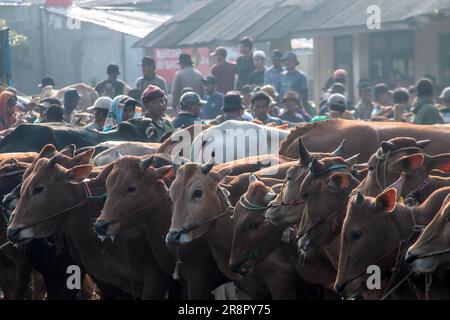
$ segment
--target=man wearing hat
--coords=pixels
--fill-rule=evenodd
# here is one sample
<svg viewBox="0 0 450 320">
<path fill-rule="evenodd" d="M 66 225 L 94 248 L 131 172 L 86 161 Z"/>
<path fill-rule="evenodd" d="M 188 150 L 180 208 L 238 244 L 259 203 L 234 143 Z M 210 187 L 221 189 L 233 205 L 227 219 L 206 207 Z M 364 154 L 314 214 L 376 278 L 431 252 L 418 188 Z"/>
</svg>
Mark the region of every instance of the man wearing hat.
<svg viewBox="0 0 450 320">
<path fill-rule="evenodd" d="M 92 122 L 85 126 L 87 128 L 95 130 L 102 132 L 107 116 L 109 110 L 111 106 L 112 100 L 111 98 L 107 97 L 98 97 L 93 106 L 87 108 L 87 111 L 89 111 L 93 112 L 94 118 L 93 122 Z"/>
<path fill-rule="evenodd" d="M 107 96 L 112 99 L 118 95 L 127 94 L 130 88 L 124 81 L 118 79 L 118 75 L 120 74 L 118 64 L 109 64 L 107 67 L 107 79 L 100 82 L 96 85 L 95 89 L 99 94 L 101 96 Z"/>
<path fill-rule="evenodd" d="M 244 108 L 242 104 L 242 99 L 241 95 L 239 91 L 229 91 L 224 97 L 224 104 L 222 108 L 223 114 L 218 116 L 213 120 L 209 122 L 210 124 L 217 125 L 223 122 L 230 120 L 239 120 L 241 121 L 246 120 L 242 117 L 244 113 Z"/>
<path fill-rule="evenodd" d="M 51 86 L 54 90 L 55 86 L 55 82 L 53 78 L 49 76 L 45 76 L 47 77 L 43 77 L 40 84 L 38 84 L 38 88 L 39 87 L 43 88 L 47 86 Z"/>
<path fill-rule="evenodd" d="M 72 119 L 72 114 L 78 105 L 79 99 L 80 101 L 80 96 L 78 92 L 75 88 L 68 88 L 64 93 L 64 101 L 63 105 L 64 115 L 64 121 L 68 123 L 71 123 Z"/>
<path fill-rule="evenodd" d="M 165 93 L 157 86 L 153 85 L 149 85 L 144 91 L 142 95 L 141 100 L 143 102 L 144 112 L 144 117 L 151 119 L 151 123 L 146 130 L 146 134 L 150 142 L 160 142 L 161 138 L 165 136 L 168 132 L 173 131 L 174 128 L 169 120 L 165 116 L 167 105 L 166 101 L 167 101 Z"/>
<path fill-rule="evenodd" d="M 203 106 L 206 102 L 200 99 L 200 97 L 197 93 L 193 92 L 187 92 L 181 97 L 180 106 L 180 111 L 176 117 L 172 122 L 173 128 L 181 128 L 181 127 L 185 128 L 192 125 L 197 121 L 201 121 L 200 116 L 201 110 L 201 106 Z"/>
<path fill-rule="evenodd" d="M 195 93 L 196 93 L 200 96 L 204 96 L 203 82 L 203 78 L 202 74 L 198 70 L 193 67 L 193 62 L 190 54 L 185 53 L 181 53 L 179 57 L 179 61 L 178 63 L 180 70 L 176 72 L 173 82 L 172 87 L 172 96 L 173 110 L 179 105 L 182 90 L 186 87 L 191 87 Z"/>
<path fill-rule="evenodd" d="M 441 99 L 442 104 L 438 111 L 440 111 L 444 121 L 444 123 L 450 123 L 450 87 L 448 87 L 444 89 L 439 97 L 440 101 Z"/>
<path fill-rule="evenodd" d="M 38 105 L 34 108 L 33 112 L 38 115 L 34 118 L 33 123 L 40 123 L 44 121 L 45 117 L 47 111 L 51 105 L 57 105 L 61 106 L 61 102 L 56 98 L 47 98 L 41 100 Z"/>
<path fill-rule="evenodd" d="M 155 60 L 152 58 L 147 56 L 142 58 L 142 62 L 139 64 L 141 67 L 143 76 L 136 80 L 135 87 L 142 92 L 150 85 L 154 85 L 158 87 L 165 92 L 167 91 L 166 81 L 155 72 L 156 68 Z"/>
<path fill-rule="evenodd" d="M 332 118 L 340 118 L 350 120 L 354 120 L 353 116 L 351 112 L 347 111 L 347 99 L 344 95 L 337 93 L 331 95 L 328 99 L 326 106 L 327 106 L 329 112 L 325 115 L 320 115 L 313 118 L 310 122 L 315 122 L 325 120 Z"/>
<path fill-rule="evenodd" d="M 206 104 L 202 110 L 202 118 L 207 120 L 214 119 L 221 114 L 223 103 L 224 95 L 221 93 L 216 91 L 218 81 L 214 75 L 209 75 L 203 80 L 205 88 L 205 95 L 204 100 L 207 101 Z"/>
<path fill-rule="evenodd" d="M 282 72 L 280 78 L 278 85 L 276 88 L 280 96 L 283 97 L 289 91 L 294 91 L 298 93 L 302 100 L 303 105 L 306 106 L 308 105 L 308 81 L 306 75 L 301 71 L 297 70 L 297 65 L 299 65 L 296 54 L 292 52 L 288 52 L 283 58 L 283 62 L 285 65 L 285 71 Z"/>
<path fill-rule="evenodd" d="M 220 93 L 225 94 L 229 91 L 234 90 L 234 86 L 236 71 L 236 64 L 228 62 L 226 59 L 227 57 L 227 50 L 223 47 L 217 47 L 214 52 L 211 53 L 211 56 L 215 57 L 217 63 L 213 65 L 211 69 L 211 74 L 217 78 L 217 89 Z"/>
<path fill-rule="evenodd" d="M 276 88 L 280 80 L 281 74 L 283 72 L 282 61 L 282 54 L 280 50 L 276 49 L 271 52 L 271 54 L 272 66 L 266 69 L 264 76 L 264 84 L 274 86 L 272 87 Z"/>
<path fill-rule="evenodd" d="M 367 80 L 362 80 L 358 85 L 360 101 L 355 107 L 356 111 L 356 118 L 363 120 L 370 120 L 372 112 L 375 106 L 373 101 L 372 88 L 370 84 Z"/>
</svg>

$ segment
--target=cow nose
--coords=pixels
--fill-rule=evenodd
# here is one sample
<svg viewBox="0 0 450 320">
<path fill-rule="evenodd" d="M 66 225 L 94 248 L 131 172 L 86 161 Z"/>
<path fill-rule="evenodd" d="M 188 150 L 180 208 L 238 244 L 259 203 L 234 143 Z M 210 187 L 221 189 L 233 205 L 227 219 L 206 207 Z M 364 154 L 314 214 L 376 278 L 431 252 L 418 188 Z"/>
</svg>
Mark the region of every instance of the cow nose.
<svg viewBox="0 0 450 320">
<path fill-rule="evenodd" d="M 336 293 L 339 297 L 343 297 L 344 295 L 345 284 L 340 284 L 336 283 L 334 287 L 334 289 Z"/>
<path fill-rule="evenodd" d="M 10 241 L 15 242 L 19 242 L 20 240 L 19 234 L 20 234 L 21 229 L 19 228 L 10 228 L 10 226 L 7 230 L 7 237 Z"/>
<path fill-rule="evenodd" d="M 94 228 L 97 234 L 100 235 L 106 235 L 107 233 L 107 229 L 110 223 L 106 221 L 102 220 L 97 220 L 94 225 Z"/>
<path fill-rule="evenodd" d="M 180 243 L 181 232 L 179 231 L 170 231 L 166 236 L 166 244 L 169 245 L 179 245 Z"/>
<path fill-rule="evenodd" d="M 409 251 L 408 251 L 405 258 L 405 262 L 409 264 L 410 264 L 416 260 L 417 260 L 418 256 L 417 254 L 412 253 Z"/>
</svg>

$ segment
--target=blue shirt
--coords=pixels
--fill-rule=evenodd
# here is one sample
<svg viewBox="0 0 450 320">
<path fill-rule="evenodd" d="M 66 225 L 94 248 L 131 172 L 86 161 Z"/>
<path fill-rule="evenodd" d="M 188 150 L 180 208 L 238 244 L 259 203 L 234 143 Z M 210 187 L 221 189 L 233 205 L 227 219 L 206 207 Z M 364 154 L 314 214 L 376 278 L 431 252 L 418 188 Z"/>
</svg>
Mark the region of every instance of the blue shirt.
<svg viewBox="0 0 450 320">
<path fill-rule="evenodd" d="M 301 100 L 305 106 L 308 101 L 308 83 L 306 75 L 302 72 L 298 70 L 294 70 L 293 72 L 283 71 L 281 74 L 279 82 L 276 88 L 279 93 L 279 97 L 282 99 L 286 93 L 286 92 L 291 91 L 295 91 L 301 96 Z"/>
<path fill-rule="evenodd" d="M 204 98 L 207 102 L 202 111 L 202 118 L 205 119 L 215 119 L 218 115 L 222 114 L 222 109 L 224 96 L 223 94 L 218 92 L 215 92 L 209 96 L 205 96 Z"/>
<path fill-rule="evenodd" d="M 267 69 L 266 70 L 264 76 L 264 84 L 273 86 L 276 89 L 280 80 L 282 71 L 284 70 L 280 69 L 277 69 L 273 66 Z"/>
<path fill-rule="evenodd" d="M 177 115 L 177 116 L 172 122 L 173 127 L 176 128 L 181 128 L 181 127 L 185 128 L 192 125 L 197 121 L 201 121 L 202 120 L 193 114 L 188 112 L 179 111 L 181 112 Z"/>
<path fill-rule="evenodd" d="M 277 124 L 275 125 L 283 125 L 285 122 L 279 118 L 268 115 L 267 116 L 264 120 L 261 120 L 256 118 L 254 118 L 263 122 L 263 124 L 268 124 L 274 122 Z"/>
</svg>

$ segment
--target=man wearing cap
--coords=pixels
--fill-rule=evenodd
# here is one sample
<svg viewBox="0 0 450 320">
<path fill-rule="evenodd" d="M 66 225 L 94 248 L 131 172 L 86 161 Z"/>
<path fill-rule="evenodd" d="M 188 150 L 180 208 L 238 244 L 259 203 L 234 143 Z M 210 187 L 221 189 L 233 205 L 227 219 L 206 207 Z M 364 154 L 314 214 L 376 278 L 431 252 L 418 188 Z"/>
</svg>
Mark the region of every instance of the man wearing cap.
<svg viewBox="0 0 450 320">
<path fill-rule="evenodd" d="M 242 99 L 241 95 L 239 91 L 229 91 L 224 97 L 224 104 L 222 108 L 223 114 L 218 116 L 213 120 L 208 123 L 210 124 L 217 125 L 223 122 L 230 120 L 237 120 L 242 121 L 246 120 L 242 117 L 244 113 L 244 108 L 242 104 Z"/>
<path fill-rule="evenodd" d="M 48 109 L 51 105 L 57 105 L 61 106 L 61 102 L 56 98 L 48 98 L 41 100 L 38 105 L 34 108 L 33 112 L 37 113 L 37 117 L 33 120 L 33 123 L 40 123 L 44 121 L 46 113 Z"/>
<path fill-rule="evenodd" d="M 355 107 L 356 111 L 356 115 L 355 115 L 357 119 L 366 120 L 370 120 L 372 112 L 375 106 L 373 101 L 372 88 L 370 84 L 367 80 L 362 80 L 358 85 L 360 101 Z"/>
<path fill-rule="evenodd" d="M 51 86 L 54 90 L 55 86 L 55 82 L 53 78 L 49 76 L 45 76 L 47 77 L 43 77 L 40 84 L 37 86 L 43 88 L 47 86 Z"/>
<path fill-rule="evenodd" d="M 444 89 L 439 97 L 442 103 L 441 108 L 439 108 L 440 111 L 444 121 L 444 123 L 450 123 L 450 87 L 448 87 Z"/>
<path fill-rule="evenodd" d="M 93 112 L 94 118 L 93 122 L 89 123 L 84 127 L 95 130 L 102 132 L 104 127 L 108 112 L 111 106 L 112 100 L 111 98 L 107 97 L 98 97 L 95 102 L 93 106 L 87 108 L 87 111 Z"/>
<path fill-rule="evenodd" d="M 161 142 L 161 138 L 163 138 L 168 132 L 173 131 L 174 128 L 171 123 L 168 119 L 164 117 L 166 111 L 167 105 L 167 101 L 165 93 L 158 87 L 154 85 L 149 85 L 144 91 L 141 98 L 144 108 L 144 117 L 151 119 L 151 124 L 147 128 L 145 132 L 148 138 L 149 142 Z"/>
<path fill-rule="evenodd" d="M 266 56 L 264 52 L 260 50 L 258 50 L 253 53 L 253 61 L 256 69 L 249 74 L 249 79 L 248 83 L 251 85 L 258 86 L 263 86 L 264 84 L 264 76 L 266 68 L 265 67 L 265 62 Z"/>
<path fill-rule="evenodd" d="M 227 55 L 227 50 L 223 47 L 217 47 L 214 52 L 211 53 L 211 56 L 214 56 L 216 60 L 216 64 L 213 65 L 211 69 L 211 74 L 217 78 L 217 89 L 220 93 L 225 94 L 229 91 L 234 90 L 234 86 L 236 73 L 236 64 L 226 61 Z"/>
<path fill-rule="evenodd" d="M 237 60 L 237 76 L 236 89 L 240 90 L 244 85 L 249 84 L 249 76 L 255 69 L 253 58 L 253 40 L 249 37 L 243 37 L 239 42 L 239 48 L 241 56 Z"/>
<path fill-rule="evenodd" d="M 139 64 L 141 67 L 143 76 L 136 80 L 135 87 L 141 91 L 141 93 L 150 85 L 154 85 L 158 87 L 165 92 L 167 91 L 166 81 L 155 72 L 156 68 L 155 60 L 152 58 L 147 56 L 142 58 L 142 62 Z"/>
<path fill-rule="evenodd" d="M 202 119 L 208 119 L 206 120 L 214 119 L 221 114 L 223 104 L 224 96 L 222 93 L 216 91 L 217 85 L 217 78 L 213 75 L 209 75 L 203 80 L 205 88 L 205 95 L 204 100 L 207 101 L 205 105 L 202 110 Z"/>
<path fill-rule="evenodd" d="M 326 106 L 327 106 L 329 112 L 325 115 L 320 115 L 313 118 L 310 122 L 315 122 L 325 120 L 332 118 L 340 118 L 350 120 L 354 120 L 353 116 L 351 112 L 347 111 L 347 99 L 344 95 L 337 93 L 331 95 L 328 99 Z"/>
<path fill-rule="evenodd" d="M 107 79 L 100 82 L 96 85 L 95 89 L 99 94 L 101 96 L 107 96 L 112 99 L 119 95 L 128 94 L 129 86 L 123 81 L 117 78 L 120 73 L 118 65 L 116 64 L 109 64 L 107 67 Z"/>
<path fill-rule="evenodd" d="M 279 117 L 283 120 L 291 124 L 297 124 L 301 122 L 309 121 L 312 118 L 302 109 L 301 102 L 297 93 L 293 91 L 288 91 L 283 98 L 283 103 L 285 107 L 285 112 Z"/>
<path fill-rule="evenodd" d="M 172 87 L 172 97 L 173 109 L 177 108 L 180 102 L 181 93 L 184 88 L 189 87 L 196 93 L 200 96 L 204 95 L 203 81 L 203 76 L 198 70 L 193 67 L 193 62 L 190 54 L 181 53 L 179 57 L 179 61 L 178 63 L 180 70 L 176 72 L 173 82 Z"/>
<path fill-rule="evenodd" d="M 282 61 L 282 54 L 280 50 L 276 49 L 271 52 L 271 54 L 272 66 L 266 69 L 264 76 L 264 84 L 274 86 L 272 87 L 276 88 L 280 80 L 281 74 L 283 72 Z"/>
<path fill-rule="evenodd" d="M 80 101 L 80 96 L 78 92 L 75 88 L 68 88 L 64 93 L 64 102 L 63 106 L 64 114 L 64 121 L 68 123 L 71 123 L 72 119 L 72 114 L 78 105 L 79 99 Z"/>
<path fill-rule="evenodd" d="M 302 72 L 296 69 L 299 64 L 296 54 L 292 52 L 288 52 L 283 58 L 283 62 L 285 65 L 285 70 L 281 74 L 279 82 L 276 88 L 280 96 L 283 97 L 289 91 L 294 91 L 298 93 L 301 98 L 303 105 L 306 106 L 308 105 L 308 81 L 306 75 Z"/>
<path fill-rule="evenodd" d="M 193 92 L 187 92 L 181 97 L 180 106 L 180 111 L 176 117 L 172 122 L 173 128 L 179 128 L 183 127 L 184 128 L 193 125 L 197 121 L 201 121 L 200 116 L 201 110 L 201 106 L 205 104 L 206 102 L 200 99 L 200 97 L 197 93 Z"/>
</svg>

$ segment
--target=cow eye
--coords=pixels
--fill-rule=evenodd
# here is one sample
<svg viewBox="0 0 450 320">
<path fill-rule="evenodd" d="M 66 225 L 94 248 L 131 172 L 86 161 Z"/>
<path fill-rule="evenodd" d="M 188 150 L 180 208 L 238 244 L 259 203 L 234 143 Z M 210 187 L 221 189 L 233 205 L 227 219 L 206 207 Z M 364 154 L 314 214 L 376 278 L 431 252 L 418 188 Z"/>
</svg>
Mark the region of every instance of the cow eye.
<svg viewBox="0 0 450 320">
<path fill-rule="evenodd" d="M 136 191 L 136 187 L 132 186 L 130 187 L 129 188 L 128 186 L 127 193 L 132 193 Z"/>
<path fill-rule="evenodd" d="M 195 190 L 193 193 L 193 198 L 198 198 L 202 197 L 203 193 L 202 190 Z"/>
<path fill-rule="evenodd" d="M 351 241 L 355 241 L 360 239 L 362 236 L 362 231 L 353 231 L 351 234 Z"/>
<path fill-rule="evenodd" d="M 38 187 L 34 187 L 32 190 L 32 195 L 36 195 L 42 193 L 44 191 L 44 187 L 42 186 L 36 186 Z"/>
<path fill-rule="evenodd" d="M 260 224 L 259 222 L 253 222 L 255 223 L 251 223 L 249 226 L 250 229 L 255 229 L 259 228 Z"/>
</svg>

